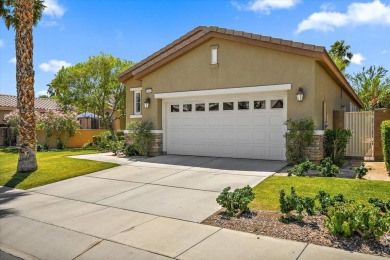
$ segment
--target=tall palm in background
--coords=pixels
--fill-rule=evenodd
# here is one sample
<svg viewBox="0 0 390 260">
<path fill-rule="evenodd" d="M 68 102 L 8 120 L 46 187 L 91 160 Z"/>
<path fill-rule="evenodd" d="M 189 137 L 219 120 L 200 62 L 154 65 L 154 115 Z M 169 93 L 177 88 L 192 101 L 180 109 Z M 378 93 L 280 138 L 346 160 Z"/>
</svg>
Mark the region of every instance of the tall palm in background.
<svg viewBox="0 0 390 260">
<path fill-rule="evenodd" d="M 35 171 L 38 167 L 36 157 L 36 127 L 34 109 L 34 80 L 33 57 L 33 28 L 38 22 L 42 15 L 44 7 L 43 0 L 0 0 L 0 15 L 4 20 L 7 28 L 13 27 L 16 32 L 15 38 L 16 60 L 17 103 L 20 115 L 18 137 L 20 146 L 17 172 L 26 172 Z"/>
<path fill-rule="evenodd" d="M 346 67 L 348 67 L 350 63 L 353 56 L 353 54 L 347 50 L 351 49 L 350 48 L 350 46 L 345 44 L 344 40 L 340 40 L 342 41 L 337 41 L 330 47 L 329 54 L 341 72 L 344 74 L 345 72 Z"/>
</svg>

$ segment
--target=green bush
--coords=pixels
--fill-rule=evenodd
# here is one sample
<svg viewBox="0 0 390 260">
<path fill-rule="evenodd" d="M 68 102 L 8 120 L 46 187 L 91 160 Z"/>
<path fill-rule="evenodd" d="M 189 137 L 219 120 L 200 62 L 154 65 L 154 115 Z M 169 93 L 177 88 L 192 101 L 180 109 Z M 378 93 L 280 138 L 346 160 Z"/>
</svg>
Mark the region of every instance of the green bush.
<svg viewBox="0 0 390 260">
<path fill-rule="evenodd" d="M 381 123 L 381 135 L 382 145 L 384 160 L 386 167 L 388 173 L 390 173 L 390 120 L 386 120 Z"/>
<path fill-rule="evenodd" d="M 321 214 L 325 214 L 326 216 L 329 207 L 332 206 L 334 206 L 336 202 L 347 202 L 342 194 L 339 194 L 331 198 L 330 194 L 324 191 L 319 191 L 318 196 L 317 194 L 316 199 L 318 199 L 320 206 L 318 209 Z"/>
<path fill-rule="evenodd" d="M 129 144 L 127 143 L 124 149 L 123 153 L 127 156 L 132 156 L 137 155 L 137 153 L 134 145 L 133 144 Z"/>
<path fill-rule="evenodd" d="M 359 202 L 349 201 L 350 202 L 338 203 L 328 208 L 328 217 L 325 221 L 325 225 L 332 234 L 348 237 L 355 233 L 366 239 L 374 238 L 379 240 L 381 236 L 389 231 L 390 225 L 390 214 L 383 214 L 380 209 L 370 204 L 364 204 Z"/>
<path fill-rule="evenodd" d="M 338 174 L 342 174 L 338 166 L 333 164 L 332 160 L 330 157 L 326 157 L 328 158 L 325 158 L 317 168 L 317 169 L 321 175 L 322 174 L 325 177 L 334 177 Z"/>
<path fill-rule="evenodd" d="M 377 207 L 384 213 L 388 212 L 389 214 L 390 212 L 390 200 L 386 202 L 382 200 L 380 200 L 376 198 L 371 198 L 369 199 L 369 203 L 370 203 L 376 207 Z"/>
<path fill-rule="evenodd" d="M 65 146 L 62 140 L 60 139 L 62 138 L 57 137 L 56 140 L 56 148 L 60 150 L 62 150 L 66 147 Z"/>
<path fill-rule="evenodd" d="M 325 131 L 324 138 L 324 145 L 325 155 L 326 157 L 330 157 L 335 164 L 339 166 L 340 166 L 344 163 L 345 157 L 346 148 L 352 136 L 352 134 L 351 130 L 345 129 L 328 129 Z"/>
<path fill-rule="evenodd" d="M 93 143 L 96 147 L 100 141 L 101 143 L 101 137 L 98 135 L 96 135 L 92 137 L 93 139 Z"/>
<path fill-rule="evenodd" d="M 316 165 L 313 163 L 309 161 L 305 161 L 305 162 L 299 164 L 294 166 L 294 167 L 287 170 L 288 174 L 288 176 L 294 175 L 299 176 L 305 176 L 305 174 L 307 174 L 309 170 L 313 170 L 316 169 Z"/>
<path fill-rule="evenodd" d="M 286 154 L 288 161 L 292 164 L 297 164 L 302 162 L 306 160 L 305 151 L 307 147 L 311 145 L 313 141 L 314 129 L 314 121 L 310 118 L 303 118 L 305 119 L 295 120 L 290 119 L 285 122 L 288 128 L 288 130 L 284 136 L 286 139 Z"/>
<path fill-rule="evenodd" d="M 248 204 L 255 198 L 255 196 L 250 186 L 245 186 L 247 187 L 235 189 L 233 192 L 229 192 L 231 188 L 229 187 L 225 188 L 220 195 L 216 198 L 217 203 L 226 209 L 226 214 L 229 216 L 238 216 L 245 212 L 249 212 Z"/>
<path fill-rule="evenodd" d="M 365 167 L 365 163 L 363 162 L 362 162 L 360 167 L 354 167 L 353 169 L 356 173 L 358 178 L 361 179 L 367 174 L 368 170 L 369 169 Z"/>
<path fill-rule="evenodd" d="M 152 122 L 146 121 L 140 121 L 136 122 L 131 122 L 128 127 L 131 132 L 130 137 L 137 152 L 145 157 L 148 156 L 148 153 L 150 150 L 154 140 L 153 134 L 151 132 L 152 128 L 153 130 L 153 126 Z"/>
<path fill-rule="evenodd" d="M 280 204 L 280 211 L 284 214 L 280 219 L 280 221 L 287 223 L 297 220 L 302 220 L 303 216 L 302 212 L 305 210 L 308 215 L 314 215 L 315 211 L 315 199 L 308 197 L 302 197 L 297 195 L 294 187 L 291 187 L 291 194 L 287 196 L 284 190 L 280 190 L 280 196 L 279 200 Z M 296 216 L 294 213 L 295 211 L 297 214 Z"/>
</svg>

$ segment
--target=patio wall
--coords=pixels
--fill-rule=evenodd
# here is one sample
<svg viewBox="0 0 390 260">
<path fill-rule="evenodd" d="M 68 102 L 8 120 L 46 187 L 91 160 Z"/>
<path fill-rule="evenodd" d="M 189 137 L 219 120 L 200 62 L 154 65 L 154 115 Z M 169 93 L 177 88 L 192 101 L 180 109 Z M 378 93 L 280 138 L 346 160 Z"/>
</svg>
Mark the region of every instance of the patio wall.
<svg viewBox="0 0 390 260">
<path fill-rule="evenodd" d="M 92 137 L 108 130 L 105 129 L 81 129 L 76 131 L 75 135 L 69 138 L 68 139 L 64 133 L 59 136 L 64 144 L 66 148 L 78 148 L 82 147 L 85 143 L 89 141 L 92 142 Z M 45 138 L 46 134 L 45 131 L 41 130 L 37 130 L 37 138 L 38 144 L 44 144 L 45 142 Z M 56 148 L 56 145 L 57 133 L 54 133 L 48 140 L 49 149 L 50 148 Z"/>
</svg>

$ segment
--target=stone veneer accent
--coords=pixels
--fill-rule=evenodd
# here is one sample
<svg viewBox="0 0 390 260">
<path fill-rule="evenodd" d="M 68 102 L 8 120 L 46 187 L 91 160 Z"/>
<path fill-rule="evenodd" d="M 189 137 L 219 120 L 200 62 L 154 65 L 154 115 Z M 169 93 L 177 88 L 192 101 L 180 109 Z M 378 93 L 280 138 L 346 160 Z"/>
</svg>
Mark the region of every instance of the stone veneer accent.
<svg viewBox="0 0 390 260">
<path fill-rule="evenodd" d="M 308 159 L 311 161 L 316 162 L 320 162 L 323 158 L 324 160 L 324 147 L 323 143 L 324 139 L 324 135 L 314 135 L 314 139 L 312 144 L 310 145 L 312 146 L 307 147 L 305 153 Z"/>
<path fill-rule="evenodd" d="M 163 153 L 163 134 L 161 133 L 153 133 L 154 139 L 154 141 L 152 145 L 151 149 L 149 153 L 150 156 L 155 156 L 162 155 Z"/>
</svg>

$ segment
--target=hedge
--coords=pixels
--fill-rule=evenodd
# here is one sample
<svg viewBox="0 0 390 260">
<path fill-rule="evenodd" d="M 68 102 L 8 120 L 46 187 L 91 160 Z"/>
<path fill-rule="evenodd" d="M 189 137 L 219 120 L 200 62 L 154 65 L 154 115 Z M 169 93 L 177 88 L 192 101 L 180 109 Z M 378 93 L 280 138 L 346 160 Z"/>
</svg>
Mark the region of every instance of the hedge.
<svg viewBox="0 0 390 260">
<path fill-rule="evenodd" d="M 386 120 L 381 123 L 381 135 L 382 145 L 384 160 L 386 167 L 387 171 L 390 172 L 390 120 Z"/>
</svg>

